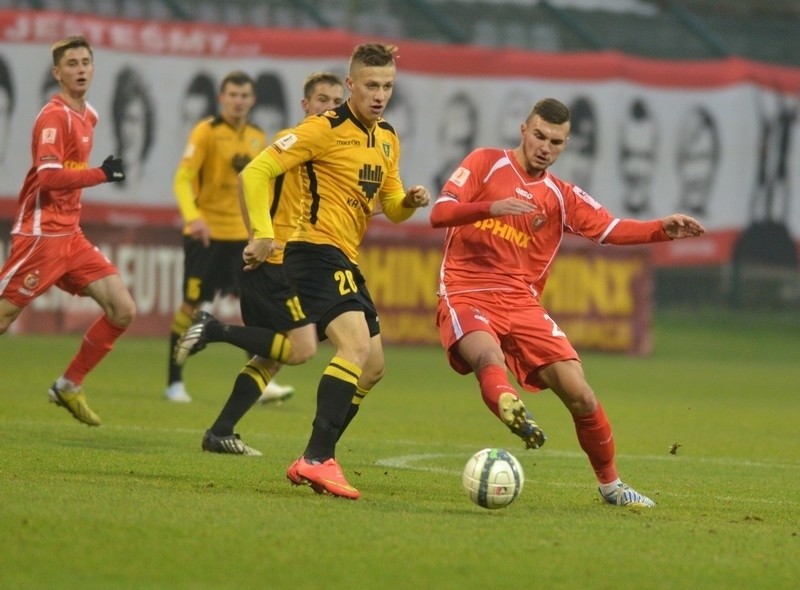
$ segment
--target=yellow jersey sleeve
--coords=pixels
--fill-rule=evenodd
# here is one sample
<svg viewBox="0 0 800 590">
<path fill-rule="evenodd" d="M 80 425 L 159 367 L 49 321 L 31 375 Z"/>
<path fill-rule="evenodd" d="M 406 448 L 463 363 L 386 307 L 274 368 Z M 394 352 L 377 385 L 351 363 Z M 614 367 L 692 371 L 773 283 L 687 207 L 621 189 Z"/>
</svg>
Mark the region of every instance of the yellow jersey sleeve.
<svg viewBox="0 0 800 590">
<path fill-rule="evenodd" d="M 197 180 L 199 172 L 206 158 L 208 142 L 210 138 L 209 127 L 201 122 L 193 128 L 183 152 L 181 161 L 175 174 L 173 184 L 173 191 L 185 224 L 192 222 L 202 216 L 196 202 L 197 198 L 198 186 Z"/>
<path fill-rule="evenodd" d="M 381 194 L 380 198 L 382 210 L 385 216 L 394 223 L 400 223 L 407 220 L 413 215 L 415 208 L 402 206 L 406 195 L 404 191 L 387 194 Z"/>
<path fill-rule="evenodd" d="M 400 178 L 399 167 L 401 150 L 398 138 L 390 126 L 383 124 L 384 138 L 392 147 L 395 157 L 389 160 L 391 164 L 388 169 L 386 178 L 379 194 L 379 198 L 384 215 L 391 221 L 395 223 L 400 223 L 410 218 L 416 210 L 412 207 L 404 207 L 403 203 L 406 193 Z"/>
<path fill-rule="evenodd" d="M 199 210 L 196 205 L 196 199 L 193 185 L 197 177 L 196 171 L 184 166 L 179 166 L 174 177 L 173 190 L 175 196 L 182 216 L 185 224 L 188 224 L 201 217 Z"/>
<path fill-rule="evenodd" d="M 274 179 L 284 173 L 285 169 L 282 165 L 272 154 L 270 150 L 264 150 L 249 163 L 240 174 L 244 199 L 249 220 L 249 225 L 254 239 L 271 239 L 275 237 L 270 211 L 272 199 L 272 184 Z"/>
</svg>

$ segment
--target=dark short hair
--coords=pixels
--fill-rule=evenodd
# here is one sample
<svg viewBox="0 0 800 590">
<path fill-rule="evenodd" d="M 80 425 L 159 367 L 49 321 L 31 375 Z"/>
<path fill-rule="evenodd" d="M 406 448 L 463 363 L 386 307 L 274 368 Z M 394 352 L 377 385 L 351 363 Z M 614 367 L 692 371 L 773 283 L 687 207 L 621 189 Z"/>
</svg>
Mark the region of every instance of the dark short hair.
<svg viewBox="0 0 800 590">
<path fill-rule="evenodd" d="M 61 59 L 67 50 L 75 48 L 84 47 L 88 50 L 91 56 L 93 57 L 93 51 L 88 41 L 82 36 L 71 36 L 56 42 L 52 47 L 51 52 L 52 50 L 53 65 L 58 66 Z"/>
<path fill-rule="evenodd" d="M 228 84 L 232 84 L 237 86 L 250 85 L 254 90 L 255 86 L 255 82 L 250 75 L 243 71 L 238 70 L 228 73 L 223 79 L 220 85 L 220 92 L 223 92 Z"/>
<path fill-rule="evenodd" d="M 395 63 L 396 54 L 398 49 L 396 45 L 377 43 L 366 43 L 356 46 L 351 55 L 350 60 L 350 70 L 357 65 L 378 67 L 392 65 Z"/>
<path fill-rule="evenodd" d="M 565 104 L 554 98 L 546 98 L 538 101 L 533 107 L 526 120 L 528 123 L 536 114 L 544 120 L 552 124 L 562 124 L 570 121 L 570 110 Z"/>
<path fill-rule="evenodd" d="M 328 72 L 315 72 L 310 75 L 304 80 L 303 89 L 304 97 L 309 100 L 315 88 L 318 84 L 328 84 L 332 86 L 342 86 L 344 85 L 340 77 L 335 74 Z"/>
</svg>

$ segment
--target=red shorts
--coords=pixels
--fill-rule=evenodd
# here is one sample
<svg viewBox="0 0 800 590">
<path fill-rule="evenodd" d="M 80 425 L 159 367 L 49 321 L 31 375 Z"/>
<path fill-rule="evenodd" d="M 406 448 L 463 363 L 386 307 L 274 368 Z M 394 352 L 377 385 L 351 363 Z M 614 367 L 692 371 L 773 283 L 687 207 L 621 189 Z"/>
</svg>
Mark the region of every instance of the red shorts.
<svg viewBox="0 0 800 590">
<path fill-rule="evenodd" d="M 528 391 L 539 391 L 548 387 L 538 378 L 538 371 L 543 367 L 557 361 L 579 360 L 578 354 L 568 340 L 566 335 L 550 317 L 534 296 L 519 292 L 483 291 L 459 294 L 440 298 L 437 311 L 437 324 L 442 344 L 447 352 L 450 365 L 460 374 L 469 374 L 472 370 L 468 363 L 459 355 L 456 344 L 465 335 L 475 331 L 483 331 L 492 335 L 503 351 L 506 363 L 520 385 Z"/>
<path fill-rule="evenodd" d="M 10 255 L 0 271 L 0 296 L 22 309 L 54 285 L 65 291 L 74 295 L 84 295 L 85 288 L 94 281 L 118 273 L 116 267 L 80 232 L 70 235 L 53 237 L 12 235 Z"/>
</svg>

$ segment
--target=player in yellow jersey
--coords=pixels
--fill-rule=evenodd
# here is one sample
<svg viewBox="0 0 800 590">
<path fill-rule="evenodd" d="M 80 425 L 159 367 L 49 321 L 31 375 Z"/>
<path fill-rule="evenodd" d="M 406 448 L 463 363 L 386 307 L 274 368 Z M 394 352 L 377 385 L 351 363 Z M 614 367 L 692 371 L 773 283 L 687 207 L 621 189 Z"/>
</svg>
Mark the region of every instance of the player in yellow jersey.
<svg viewBox="0 0 800 590">
<path fill-rule="evenodd" d="M 247 121 L 255 101 L 253 79 L 245 72 L 233 71 L 223 79 L 218 99 L 220 106 L 220 115 L 203 119 L 192 130 L 174 179 L 174 192 L 185 224 L 183 232 L 184 257 L 183 300 L 174 317 L 170 338 L 168 384 L 165 395 L 168 400 L 183 403 L 192 401 L 183 384 L 182 368 L 173 361 L 173 350 L 180 337 L 190 325 L 193 313 L 204 304 L 210 304 L 217 295 L 238 294 L 242 251 L 248 241 L 248 233 L 241 216 L 238 193 L 238 174 L 250 160 L 264 148 L 266 141 L 265 132 Z"/>
<path fill-rule="evenodd" d="M 225 341 L 250 351 L 262 351 L 248 362 L 236 378 L 232 391 L 217 419 L 203 437 L 202 449 L 212 452 L 257 456 L 262 454 L 248 445 L 234 431 L 235 426 L 252 406 L 262 397 L 262 392 L 281 366 L 279 361 L 270 359 L 276 332 L 287 335 L 292 343 L 293 360 L 299 362 L 309 359 L 316 352 L 317 336 L 311 320 L 304 315 L 295 292 L 283 275 L 283 249 L 276 249 L 265 262 L 253 270 L 244 272 L 241 278 L 241 309 L 245 327 L 222 324 L 206 312 L 200 311 L 194 317 L 195 323 L 188 329 L 178 345 L 180 363 L 210 342 Z M 296 167 L 274 179 L 272 186 L 273 201 L 270 210 L 276 241 L 284 244 L 293 232 L 299 215 L 303 188 L 300 167 Z M 336 74 L 322 72 L 309 75 L 304 82 L 301 105 L 307 116 L 321 114 L 342 104 L 344 100 L 344 84 Z M 275 137 L 282 137 L 291 130 L 282 130 Z"/>
<path fill-rule="evenodd" d="M 347 482 L 335 458 L 335 446 L 343 428 L 352 417 L 354 397 L 363 374 L 370 376 L 371 386 L 383 376 L 384 359 L 376 309 L 358 266 L 358 248 L 378 201 L 383 214 L 394 223 L 409 219 L 416 208 L 429 205 L 431 193 L 419 184 L 406 190 L 399 176 L 400 144 L 392 126 L 381 118 L 392 94 L 396 73 L 394 46 L 368 42 L 356 47 L 351 55 L 346 85 L 351 95 L 343 105 L 320 116 L 308 118 L 264 150 L 241 174 L 253 238 L 244 251 L 244 260 L 251 269 L 264 262 L 277 247 L 274 227 L 269 212 L 273 195 L 262 195 L 270 180 L 300 165 L 306 186 L 299 223 L 284 250 L 284 272 L 297 292 L 304 314 L 316 324 L 319 339 L 329 339 L 336 350 L 318 385 L 316 413 L 309 442 L 303 454 L 287 469 L 287 478 L 294 484 L 308 484 L 317 492 L 357 499 L 361 493 Z"/>
</svg>

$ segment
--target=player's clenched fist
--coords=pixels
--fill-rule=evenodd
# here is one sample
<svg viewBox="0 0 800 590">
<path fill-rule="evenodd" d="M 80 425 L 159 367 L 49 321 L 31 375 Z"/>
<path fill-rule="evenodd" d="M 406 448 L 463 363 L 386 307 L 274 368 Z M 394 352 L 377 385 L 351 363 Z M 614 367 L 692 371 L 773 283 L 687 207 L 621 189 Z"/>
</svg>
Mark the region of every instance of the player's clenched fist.
<svg viewBox="0 0 800 590">
<path fill-rule="evenodd" d="M 424 186 L 418 185 L 414 185 L 408 189 L 405 199 L 403 201 L 403 206 L 417 208 L 429 205 L 431 198 L 430 192 Z"/>
<path fill-rule="evenodd" d="M 125 180 L 125 175 L 123 167 L 123 163 L 121 159 L 113 156 L 114 155 L 109 155 L 102 163 L 101 168 L 106 176 L 107 182 L 121 182 Z"/>
</svg>

